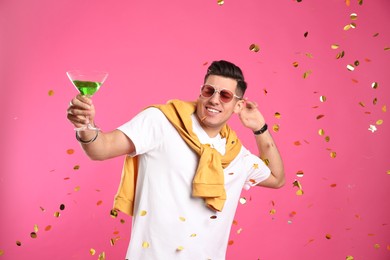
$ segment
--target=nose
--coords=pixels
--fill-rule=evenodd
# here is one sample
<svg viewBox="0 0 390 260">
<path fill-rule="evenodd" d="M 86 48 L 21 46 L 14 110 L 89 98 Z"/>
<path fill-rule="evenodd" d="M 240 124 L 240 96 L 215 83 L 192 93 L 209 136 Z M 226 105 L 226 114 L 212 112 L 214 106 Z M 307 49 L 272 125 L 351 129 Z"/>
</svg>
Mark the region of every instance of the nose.
<svg viewBox="0 0 390 260">
<path fill-rule="evenodd" d="M 215 104 L 215 103 L 219 103 L 220 102 L 220 98 L 219 94 L 220 96 L 220 91 L 216 89 L 215 90 L 214 94 L 210 97 L 209 101 Z"/>
</svg>

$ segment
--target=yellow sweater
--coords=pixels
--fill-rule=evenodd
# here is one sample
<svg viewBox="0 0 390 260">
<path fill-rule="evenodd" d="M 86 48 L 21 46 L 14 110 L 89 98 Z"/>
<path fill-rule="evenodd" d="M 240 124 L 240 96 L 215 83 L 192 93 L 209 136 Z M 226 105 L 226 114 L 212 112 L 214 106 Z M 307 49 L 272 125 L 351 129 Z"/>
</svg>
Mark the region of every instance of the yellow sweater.
<svg viewBox="0 0 390 260">
<path fill-rule="evenodd" d="M 172 100 L 163 105 L 156 105 L 152 106 L 161 110 L 170 122 L 176 129 L 183 139 L 199 156 L 198 166 L 193 181 L 192 196 L 204 198 L 206 205 L 210 208 L 217 211 L 222 211 L 226 198 L 226 194 L 224 186 L 224 177 L 223 168 L 226 168 L 229 164 L 238 154 L 241 148 L 241 144 L 234 131 L 229 128 L 228 125 L 224 125 L 220 133 L 222 138 L 226 138 L 226 152 L 224 156 L 207 144 L 201 144 L 198 138 L 192 131 L 192 122 L 191 115 L 196 111 L 196 103 L 177 100 Z M 138 161 L 137 155 L 134 157 L 126 156 L 123 167 L 121 181 L 116 195 L 114 201 L 114 209 L 118 210 L 132 216 L 135 196 L 135 190 L 137 181 Z"/>
</svg>

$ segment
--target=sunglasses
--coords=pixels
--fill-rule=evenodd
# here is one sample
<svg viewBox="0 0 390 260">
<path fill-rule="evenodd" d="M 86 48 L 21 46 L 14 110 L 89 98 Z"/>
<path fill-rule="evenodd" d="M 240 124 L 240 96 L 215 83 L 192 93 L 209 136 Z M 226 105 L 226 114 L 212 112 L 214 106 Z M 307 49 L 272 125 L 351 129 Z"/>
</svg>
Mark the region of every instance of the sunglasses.
<svg viewBox="0 0 390 260">
<path fill-rule="evenodd" d="M 243 97 L 240 97 L 234 94 L 232 91 L 225 89 L 218 90 L 213 86 L 205 84 L 201 86 L 201 93 L 200 91 L 201 96 L 205 98 L 209 98 L 213 96 L 217 91 L 219 94 L 220 101 L 221 101 L 224 103 L 228 103 L 234 98 L 240 99 Z"/>
</svg>

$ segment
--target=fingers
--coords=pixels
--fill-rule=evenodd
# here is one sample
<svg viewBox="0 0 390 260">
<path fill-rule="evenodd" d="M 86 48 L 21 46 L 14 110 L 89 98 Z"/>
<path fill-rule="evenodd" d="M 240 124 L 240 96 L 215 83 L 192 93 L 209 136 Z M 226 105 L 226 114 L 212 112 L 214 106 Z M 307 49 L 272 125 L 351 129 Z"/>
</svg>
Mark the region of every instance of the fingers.
<svg viewBox="0 0 390 260">
<path fill-rule="evenodd" d="M 94 108 L 91 99 L 87 97 L 80 95 L 78 95 L 71 100 L 67 109 L 67 118 L 71 123 L 77 127 L 84 125 L 89 122 L 90 117 L 93 117 L 94 113 Z"/>
</svg>

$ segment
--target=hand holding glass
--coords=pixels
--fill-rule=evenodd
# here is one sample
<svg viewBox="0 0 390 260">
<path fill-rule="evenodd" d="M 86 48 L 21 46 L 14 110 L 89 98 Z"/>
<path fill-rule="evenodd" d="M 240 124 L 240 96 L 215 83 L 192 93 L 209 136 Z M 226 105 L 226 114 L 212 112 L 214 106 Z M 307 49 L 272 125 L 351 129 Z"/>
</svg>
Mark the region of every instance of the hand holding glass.
<svg viewBox="0 0 390 260">
<path fill-rule="evenodd" d="M 67 72 L 66 73 L 72 83 L 81 94 L 86 96 L 91 97 L 97 92 L 107 78 L 109 73 L 105 72 L 99 71 L 77 70 L 72 70 Z M 93 126 L 88 121 L 88 124 L 79 128 L 75 128 L 76 131 L 80 131 L 88 129 L 93 130 L 97 130 L 99 129 Z"/>
</svg>

